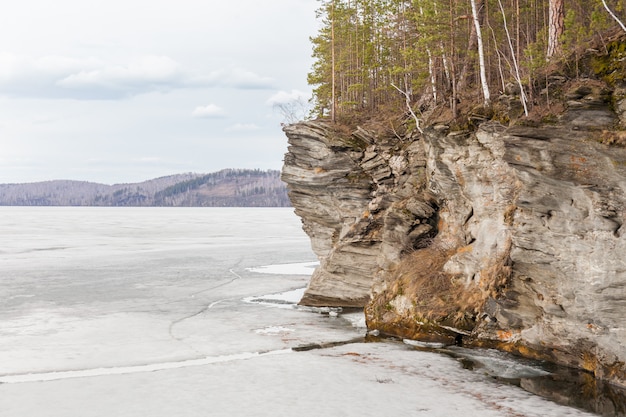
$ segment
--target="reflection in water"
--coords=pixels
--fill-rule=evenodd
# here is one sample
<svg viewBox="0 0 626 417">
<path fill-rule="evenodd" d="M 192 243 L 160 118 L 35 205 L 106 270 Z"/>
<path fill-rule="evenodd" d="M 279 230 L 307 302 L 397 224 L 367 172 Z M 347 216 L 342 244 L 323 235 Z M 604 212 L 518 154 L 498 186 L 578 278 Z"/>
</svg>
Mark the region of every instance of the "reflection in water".
<svg viewBox="0 0 626 417">
<path fill-rule="evenodd" d="M 590 373 L 562 367 L 558 367 L 551 365 L 550 375 L 536 378 L 523 378 L 519 380 L 519 386 L 528 391 L 561 404 L 587 410 L 603 416 L 626 416 L 626 390 L 597 379 Z"/>
<path fill-rule="evenodd" d="M 592 412 L 602 416 L 611 417 L 626 417 L 626 390 L 598 379 L 590 373 L 549 363 L 520 358 L 505 352 L 482 349 L 470 349 L 454 347 L 448 347 L 443 349 L 434 349 L 456 358 L 465 369 L 478 371 L 486 373 L 500 381 L 516 385 L 527 391 L 560 404 Z"/>
</svg>

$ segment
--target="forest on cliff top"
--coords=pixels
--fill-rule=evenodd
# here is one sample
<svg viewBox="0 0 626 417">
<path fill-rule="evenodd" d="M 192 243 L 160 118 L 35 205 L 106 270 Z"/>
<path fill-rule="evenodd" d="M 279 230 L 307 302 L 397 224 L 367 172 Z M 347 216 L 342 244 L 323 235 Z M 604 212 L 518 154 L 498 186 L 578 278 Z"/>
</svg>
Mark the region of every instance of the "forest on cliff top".
<svg viewBox="0 0 626 417">
<path fill-rule="evenodd" d="M 535 106 L 550 105 L 551 95 L 550 86 L 555 79 L 597 78 L 598 73 L 613 85 L 626 83 L 623 65 L 603 67 L 604 61 L 581 59 L 590 55 L 611 55 L 616 58 L 613 62 L 623 62 L 626 58 L 626 44 L 624 40 L 626 13 L 626 0 L 323 0 L 318 11 L 321 26 L 318 34 L 312 38 L 314 65 L 308 76 L 309 83 L 314 86 L 314 116 L 348 120 L 355 117 L 371 117 L 404 108 L 419 122 L 421 113 L 435 108 L 444 109 L 450 120 L 456 119 L 459 113 L 467 113 L 472 106 L 493 107 L 495 97 L 505 94 L 516 98 L 519 116 L 528 116 Z"/>
</svg>

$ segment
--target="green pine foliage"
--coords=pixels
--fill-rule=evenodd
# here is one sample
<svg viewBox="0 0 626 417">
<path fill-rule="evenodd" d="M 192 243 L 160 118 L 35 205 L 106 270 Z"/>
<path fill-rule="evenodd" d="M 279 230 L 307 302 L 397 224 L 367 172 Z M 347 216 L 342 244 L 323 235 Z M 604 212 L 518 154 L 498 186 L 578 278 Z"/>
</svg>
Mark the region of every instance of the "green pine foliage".
<svg viewBox="0 0 626 417">
<path fill-rule="evenodd" d="M 319 33 L 311 39 L 315 61 L 307 79 L 314 89 L 314 117 L 330 116 L 334 91 L 336 113 L 341 116 L 378 114 L 382 109 L 405 107 L 405 96 L 398 89 L 409 95 L 411 104 L 417 113 L 439 106 L 451 108 L 459 102 L 461 106 L 476 103 L 480 88 L 476 45 L 469 0 L 321 0 L 318 15 L 321 25 Z M 532 98 L 532 90 L 539 85 L 542 71 L 555 61 L 576 60 L 585 50 L 586 45 L 601 43 L 606 33 L 618 27 L 604 9 L 600 0 L 569 0 L 565 2 L 565 30 L 560 40 L 564 54 L 546 60 L 549 0 L 476 0 L 481 9 L 480 18 L 485 52 L 487 76 L 490 90 L 498 94 L 504 93 L 510 85 L 516 83 L 514 67 L 517 62 L 522 83 Z M 608 0 L 608 5 L 626 21 L 626 0 Z M 505 20 L 512 45 L 510 49 L 504 24 Z"/>
</svg>

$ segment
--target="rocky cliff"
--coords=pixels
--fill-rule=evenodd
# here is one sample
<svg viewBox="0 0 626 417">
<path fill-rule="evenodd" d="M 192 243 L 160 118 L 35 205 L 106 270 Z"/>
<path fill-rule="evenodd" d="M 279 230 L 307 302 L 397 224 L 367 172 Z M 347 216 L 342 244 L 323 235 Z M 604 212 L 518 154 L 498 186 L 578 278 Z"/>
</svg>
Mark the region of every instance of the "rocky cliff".
<svg viewBox="0 0 626 417">
<path fill-rule="evenodd" d="M 420 135 L 399 135 L 358 129 L 346 132 L 325 121 L 305 122 L 284 127 L 290 145 L 281 177 L 288 185 L 291 200 L 321 262 L 301 303 L 311 305 L 364 306 L 369 327 L 390 335 L 496 347 L 585 369 L 618 384 L 626 385 L 626 233 L 624 228 L 626 197 L 626 149 L 599 143 L 624 140 L 624 132 L 618 128 L 625 123 L 626 100 L 614 91 L 607 92 L 593 83 L 580 83 L 567 91 L 568 105 L 555 123 L 530 126 L 506 126 L 490 121 L 471 131 L 450 131 L 446 124 L 433 125 Z"/>
</svg>

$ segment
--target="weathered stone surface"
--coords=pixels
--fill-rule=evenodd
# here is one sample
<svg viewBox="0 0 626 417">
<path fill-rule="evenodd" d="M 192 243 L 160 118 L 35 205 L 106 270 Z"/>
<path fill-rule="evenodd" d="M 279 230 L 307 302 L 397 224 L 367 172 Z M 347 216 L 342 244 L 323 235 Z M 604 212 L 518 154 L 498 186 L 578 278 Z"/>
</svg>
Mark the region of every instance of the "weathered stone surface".
<svg viewBox="0 0 626 417">
<path fill-rule="evenodd" d="M 567 101 L 567 110 L 561 119 L 566 122 L 570 128 L 587 130 L 594 129 L 611 129 L 619 120 L 619 110 L 617 115 L 611 107 L 611 103 L 613 96 L 613 92 L 606 87 L 606 85 L 598 81 L 586 80 L 577 85 L 565 94 Z"/>
<path fill-rule="evenodd" d="M 372 285 L 379 272 L 388 270 L 399 261 L 403 252 L 413 248 L 413 243 L 433 232 L 435 228 L 431 218 L 437 212 L 420 193 L 424 186 L 426 164 L 422 145 L 398 143 L 397 138 L 376 137 L 363 129 L 357 129 L 352 135 L 333 131 L 332 126 L 321 122 L 309 122 L 284 127 L 290 146 L 285 158 L 282 179 L 288 184 L 289 194 L 296 213 L 302 218 L 304 231 L 311 237 L 312 247 L 320 260 L 320 267 L 315 271 L 301 303 L 308 305 L 363 307 L 370 299 Z"/>
<path fill-rule="evenodd" d="M 570 103 L 558 126 L 530 127 L 485 123 L 475 132 L 451 132 L 440 126 L 428 130 L 417 140 L 386 137 L 359 129 L 353 135 L 339 134 L 320 121 L 285 127 L 290 145 L 283 172 L 293 202 L 321 262 L 301 303 L 315 305 L 364 306 L 369 326 L 394 335 L 496 347 L 581 368 L 620 385 L 626 385 L 626 199 L 626 149 L 600 144 L 598 138 L 619 123 L 606 91 L 594 83 L 579 85 L 567 93 Z M 612 130 L 618 136 L 625 132 Z"/>
<path fill-rule="evenodd" d="M 470 336 L 476 339 L 488 339 L 523 345 L 553 360 L 593 371 L 599 376 L 625 383 L 624 362 L 626 354 L 626 240 L 622 228 L 625 219 L 626 187 L 626 151 L 597 144 L 591 137 L 594 133 L 574 131 L 568 128 L 505 128 L 491 123 L 463 140 L 427 134 L 433 187 L 443 202 L 441 216 L 447 225 L 437 238 L 464 248 L 450 258 L 442 269 L 471 286 L 480 281 L 496 259 L 506 257 L 511 269 L 506 284 L 495 297 L 489 296 L 478 312 L 478 318 Z"/>
</svg>

